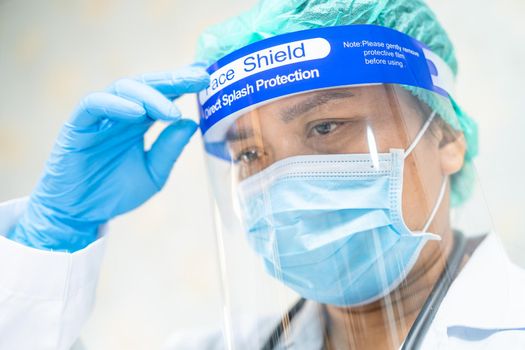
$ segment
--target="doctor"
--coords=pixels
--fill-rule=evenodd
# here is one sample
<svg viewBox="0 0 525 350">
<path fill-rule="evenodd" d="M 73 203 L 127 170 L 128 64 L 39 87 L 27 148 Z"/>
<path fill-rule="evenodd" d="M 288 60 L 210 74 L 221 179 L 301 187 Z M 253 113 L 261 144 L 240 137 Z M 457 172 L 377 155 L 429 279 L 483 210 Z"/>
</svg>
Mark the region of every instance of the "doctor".
<svg viewBox="0 0 525 350">
<path fill-rule="evenodd" d="M 92 307 L 106 238 L 105 223 L 140 206 L 162 189 L 179 154 L 198 127 L 194 122 L 183 118 L 171 101 L 184 94 L 198 93 L 203 112 L 214 100 L 208 99 L 210 76 L 238 58 L 256 57 L 270 66 L 227 86 L 219 86 L 212 93 L 227 97 L 236 83 L 246 86 L 264 78 L 270 89 L 251 96 L 253 103 L 224 105 L 213 118 L 202 118 L 201 127 L 210 163 L 226 169 L 226 176 L 214 190 L 224 223 L 237 220 L 249 245 L 260 258 L 267 272 L 297 295 L 298 301 L 279 318 L 255 322 L 251 327 L 232 327 L 223 338 L 220 332 L 195 336 L 175 336 L 167 347 L 185 349 L 221 348 L 374 349 L 516 349 L 525 348 L 525 274 L 507 259 L 494 233 L 454 231 L 450 210 L 468 201 L 473 181 L 471 160 L 476 154 L 476 127 L 447 91 L 451 79 L 420 79 L 420 75 L 443 77 L 457 70 L 451 43 L 428 7 L 420 0 L 378 1 L 293 1 L 271 0 L 262 2 L 251 11 L 205 32 L 200 43 L 199 62 L 216 63 L 206 71 L 202 65 L 193 65 L 172 73 L 145 74 L 137 78 L 119 80 L 103 91 L 86 96 L 61 131 L 39 183 L 29 198 L 0 204 L 0 315 L 0 349 L 69 349 L 75 343 Z M 332 49 L 349 37 L 358 42 L 396 43 L 405 48 L 401 62 L 409 68 L 399 71 L 399 64 L 375 65 L 366 77 L 356 80 L 357 61 L 352 66 L 350 52 Z M 297 60 L 283 68 L 262 57 L 271 51 L 279 62 L 277 47 L 323 37 L 333 48 L 314 63 Z M 143 135 L 157 119 L 170 123 L 149 150 L 144 151 Z M 378 48 L 360 47 L 362 56 L 374 56 L 375 62 L 396 53 Z M 294 75 L 293 85 L 275 76 L 278 68 Z M 226 196 L 223 189 L 230 183 L 233 188 Z M 351 24 L 366 24 L 375 26 L 342 26 Z M 254 296 L 261 287 L 255 283 Z M 233 206 L 241 209 L 230 215 Z"/>
</svg>

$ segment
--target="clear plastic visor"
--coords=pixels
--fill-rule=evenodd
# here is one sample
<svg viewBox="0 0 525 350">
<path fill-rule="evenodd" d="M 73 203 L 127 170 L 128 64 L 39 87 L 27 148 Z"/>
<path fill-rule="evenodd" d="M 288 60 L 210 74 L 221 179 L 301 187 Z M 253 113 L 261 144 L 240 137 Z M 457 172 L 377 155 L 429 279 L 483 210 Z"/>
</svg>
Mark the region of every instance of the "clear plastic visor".
<svg viewBox="0 0 525 350">
<path fill-rule="evenodd" d="M 264 320 L 250 337 L 250 346 L 262 347 L 275 337 L 274 345 L 292 341 L 296 348 L 305 349 L 300 337 L 312 337 L 323 346 L 353 346 L 358 348 L 393 349 L 401 346 L 436 285 L 443 284 L 446 290 L 460 270 L 458 261 L 467 259 L 463 244 L 468 237 L 487 234 L 491 223 L 453 224 L 450 195 L 460 181 L 452 181 L 463 169 L 466 149 L 465 140 L 455 121 L 445 120 L 401 85 L 378 84 L 318 90 L 285 97 L 257 107 L 231 122 L 225 137 L 223 157 L 207 155 L 214 197 L 226 310 L 228 340 L 234 345 L 242 338 L 248 324 Z M 448 115 L 454 115 L 452 106 L 445 97 L 435 94 L 449 109 Z"/>
</svg>

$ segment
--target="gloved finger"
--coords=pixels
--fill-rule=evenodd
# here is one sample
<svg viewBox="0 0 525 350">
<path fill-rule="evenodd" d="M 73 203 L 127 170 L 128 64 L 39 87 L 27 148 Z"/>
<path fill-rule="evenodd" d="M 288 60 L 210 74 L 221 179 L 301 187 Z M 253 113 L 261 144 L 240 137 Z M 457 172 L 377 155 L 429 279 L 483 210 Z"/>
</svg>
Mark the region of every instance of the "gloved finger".
<svg viewBox="0 0 525 350">
<path fill-rule="evenodd" d="M 156 72 L 143 74 L 135 78 L 137 80 L 154 88 L 170 99 L 174 99 L 186 93 L 196 93 L 204 89 L 209 85 L 210 79 L 209 75 L 203 66 L 199 65 L 190 65 L 173 72 Z"/>
<path fill-rule="evenodd" d="M 146 162 L 154 182 L 157 186 L 159 190 L 163 187 L 170 174 L 172 167 L 191 138 L 197 129 L 197 125 L 194 121 L 187 119 L 182 119 L 165 128 L 146 155 Z"/>
<path fill-rule="evenodd" d="M 180 111 L 173 103 L 157 90 L 147 85 L 143 84 L 131 79 L 121 79 L 112 84 L 107 90 L 109 92 L 142 105 L 146 111 L 148 116 L 153 120 L 160 120 L 172 122 L 176 120 L 180 119 L 181 115 Z"/>
<path fill-rule="evenodd" d="M 98 92 L 87 95 L 82 100 L 73 114 L 70 119 L 70 124 L 79 127 L 87 127 L 95 124 L 104 118 L 116 121 L 139 122 L 145 119 L 146 111 L 142 105 L 118 96 L 102 92 Z"/>
</svg>

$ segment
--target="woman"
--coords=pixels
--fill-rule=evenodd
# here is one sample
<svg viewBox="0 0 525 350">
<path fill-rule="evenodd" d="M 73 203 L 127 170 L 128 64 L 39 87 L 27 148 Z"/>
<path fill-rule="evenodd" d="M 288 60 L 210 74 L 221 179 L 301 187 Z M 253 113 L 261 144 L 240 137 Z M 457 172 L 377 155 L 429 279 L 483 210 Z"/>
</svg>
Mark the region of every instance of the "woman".
<svg viewBox="0 0 525 350">
<path fill-rule="evenodd" d="M 237 277 L 237 266 L 244 264 L 251 283 L 238 299 L 234 288 L 226 304 L 226 317 L 237 302 L 255 313 L 273 304 L 284 315 L 276 318 L 256 317 L 255 325 L 246 328 L 232 321 L 226 324 L 223 340 L 216 334 L 172 339 L 172 348 L 208 348 L 230 346 L 241 348 L 357 349 L 518 347 L 525 342 L 522 295 L 525 290 L 523 273 L 509 263 L 492 233 L 454 230 L 450 208 L 466 203 L 472 190 L 471 161 L 477 152 L 475 124 L 460 110 L 450 91 L 456 64 L 451 44 L 429 9 L 421 1 L 302 1 L 264 1 L 251 11 L 210 30 L 202 36 L 199 60 L 211 64 L 206 73 L 198 65 L 173 74 L 146 74 L 134 80 L 119 80 L 104 92 L 86 97 L 59 137 L 40 183 L 26 204 L 8 203 L 2 207 L 2 225 L 8 238 L 0 241 L 7 266 L 17 266 L 16 277 L 8 267 L 0 274 L 5 292 L 0 302 L 4 317 L 1 345 L 7 348 L 69 348 L 77 337 L 91 305 L 104 242 L 100 229 L 107 220 L 136 208 L 162 188 L 178 155 L 197 127 L 179 116 L 170 101 L 182 94 L 199 92 L 201 123 L 221 227 L 229 232 L 220 236 L 224 275 Z M 144 152 L 143 135 L 155 120 L 173 121 L 148 152 Z M 256 253 L 253 265 L 238 253 L 237 231 Z M 275 285 L 257 274 L 260 266 L 280 283 Z M 30 339 L 21 335 L 28 329 L 35 335 Z"/>
</svg>

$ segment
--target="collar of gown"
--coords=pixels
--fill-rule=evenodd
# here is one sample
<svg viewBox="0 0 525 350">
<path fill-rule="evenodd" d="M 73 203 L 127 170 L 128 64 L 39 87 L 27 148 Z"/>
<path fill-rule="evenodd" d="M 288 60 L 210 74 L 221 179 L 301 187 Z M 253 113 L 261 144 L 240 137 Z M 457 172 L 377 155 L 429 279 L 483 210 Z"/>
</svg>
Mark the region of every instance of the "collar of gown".
<svg viewBox="0 0 525 350">
<path fill-rule="evenodd" d="M 483 329 L 512 329 L 525 327 L 525 274 L 523 270 L 512 263 L 509 259 L 499 239 L 496 234 L 490 234 L 476 250 L 459 275 L 452 284 L 450 289 L 443 301 L 435 319 L 436 323 L 450 326 L 465 326 Z"/>
</svg>

